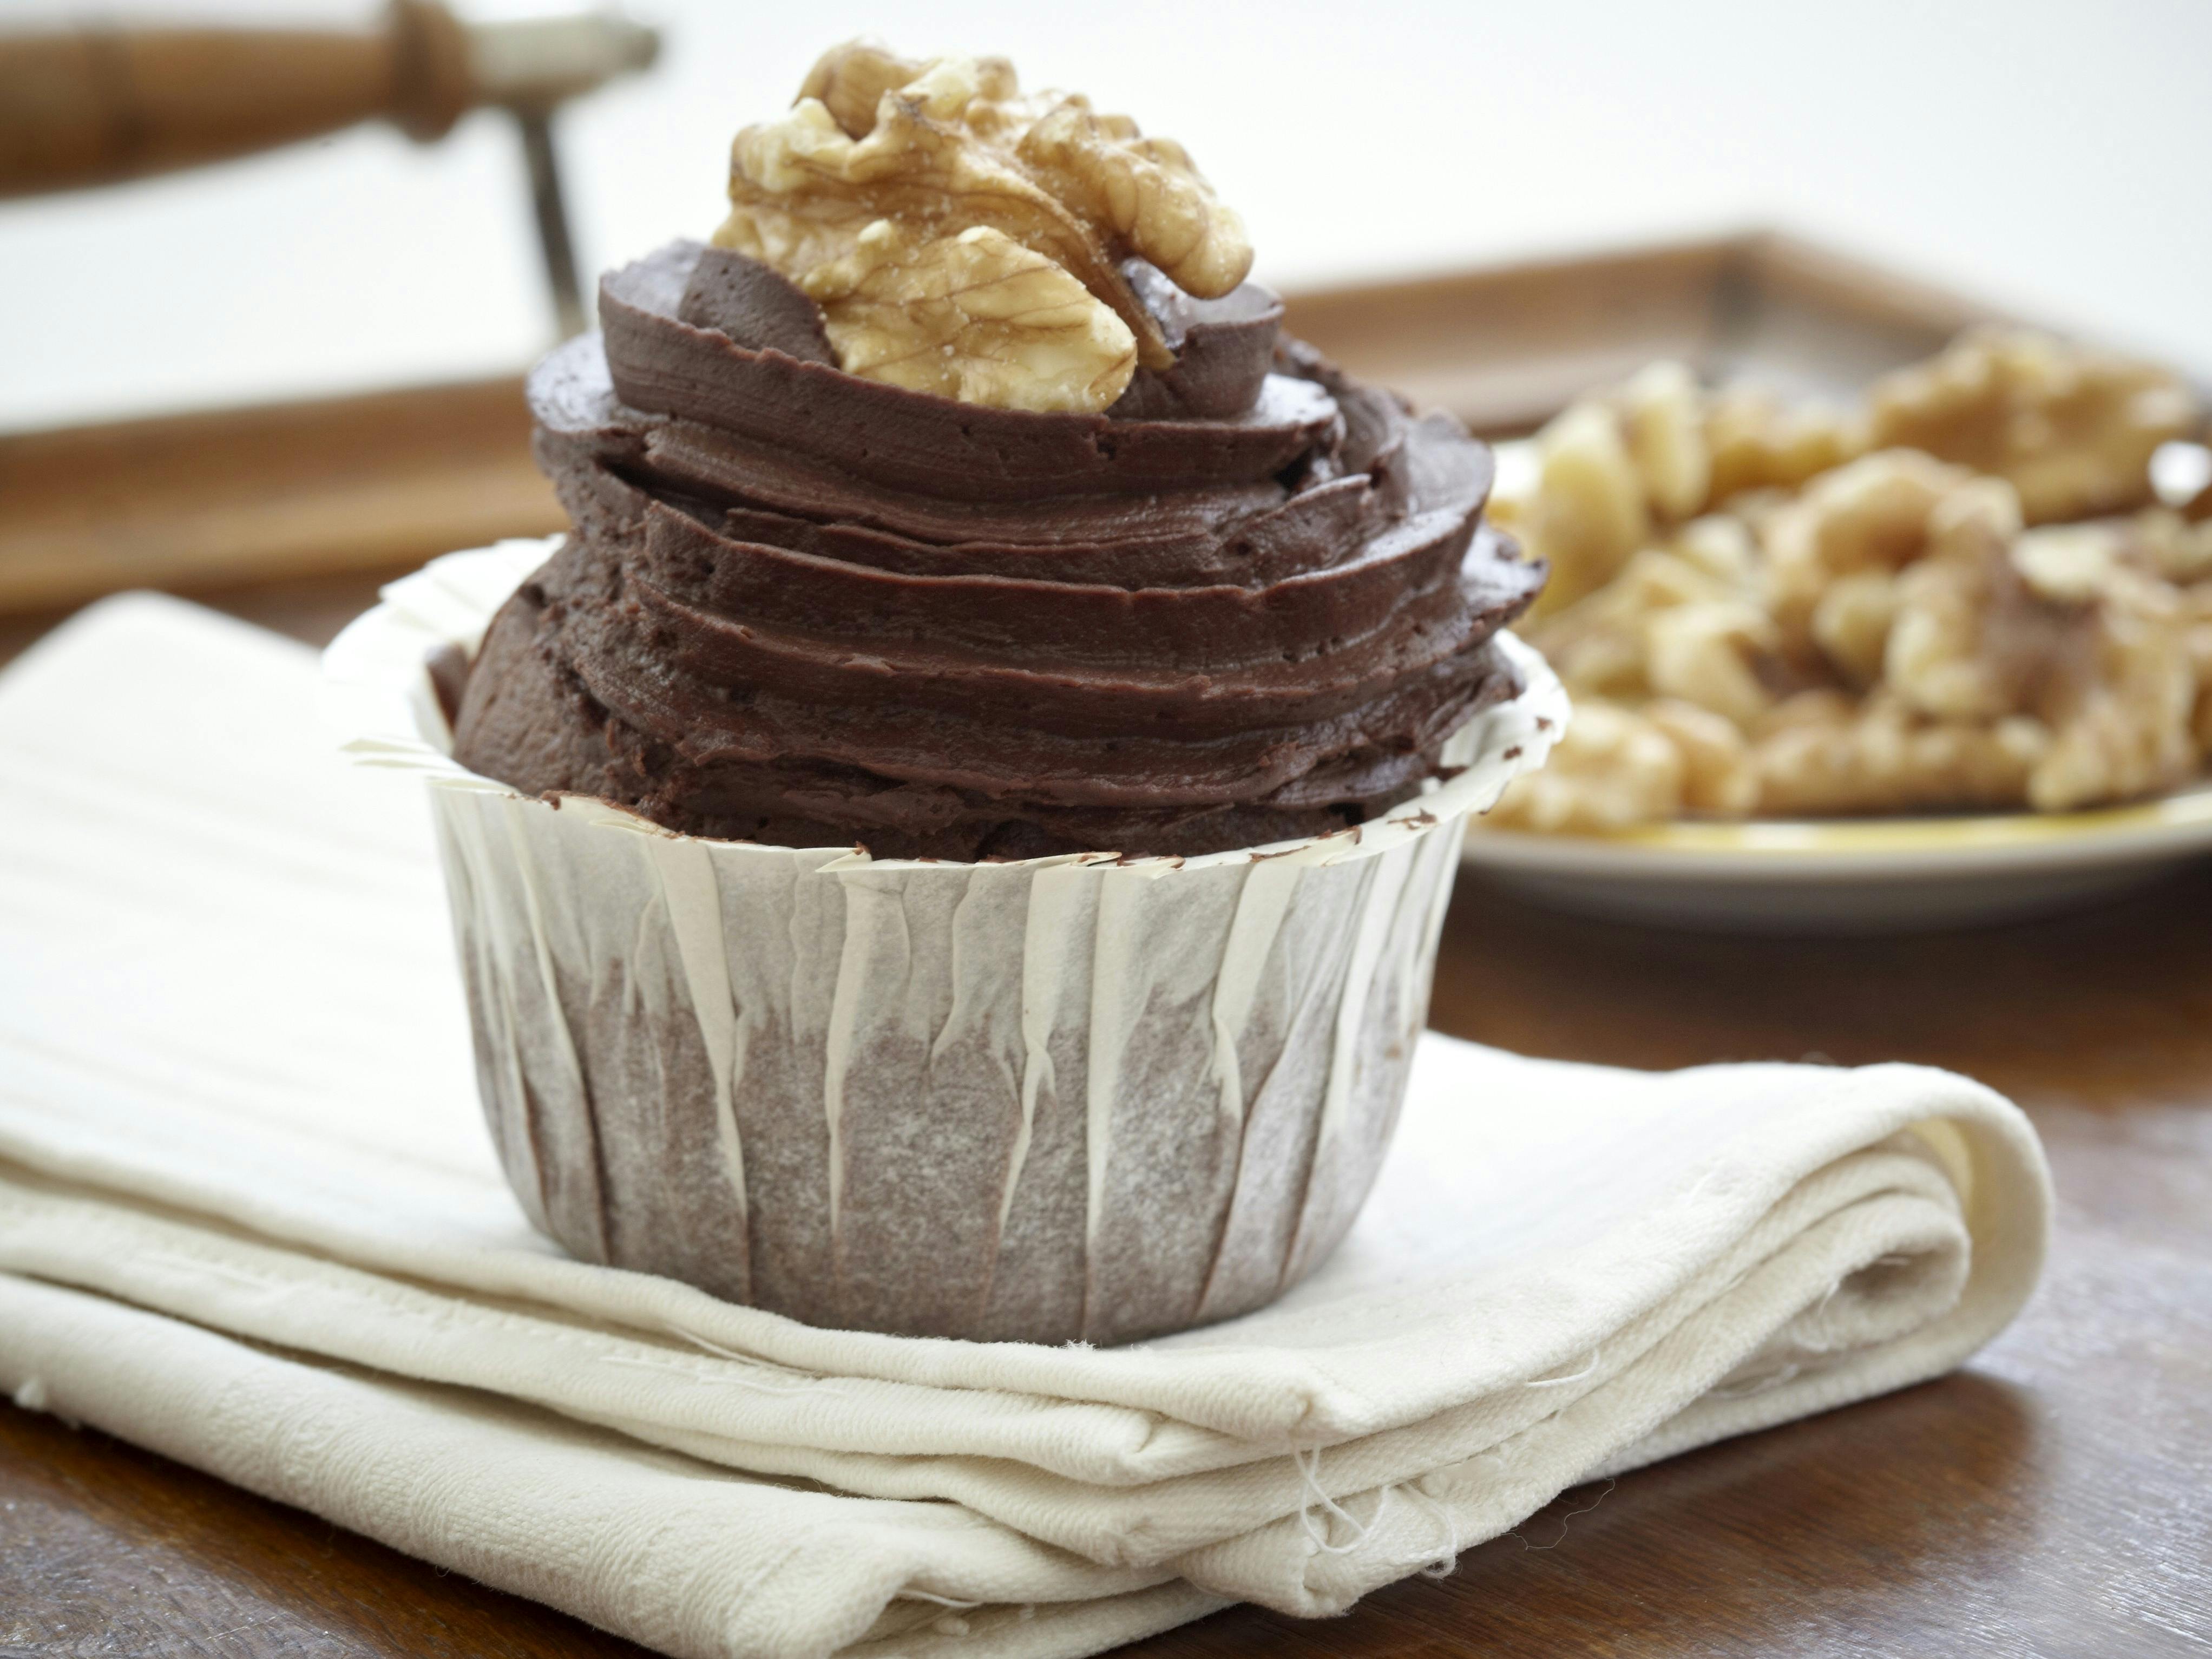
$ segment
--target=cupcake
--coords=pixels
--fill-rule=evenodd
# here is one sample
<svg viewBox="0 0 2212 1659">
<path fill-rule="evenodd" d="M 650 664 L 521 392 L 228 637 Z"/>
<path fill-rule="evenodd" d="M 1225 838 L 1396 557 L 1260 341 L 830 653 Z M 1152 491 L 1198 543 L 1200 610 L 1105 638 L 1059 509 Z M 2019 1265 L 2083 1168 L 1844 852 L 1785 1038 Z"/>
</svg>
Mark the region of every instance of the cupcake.
<svg viewBox="0 0 2212 1659">
<path fill-rule="evenodd" d="M 1344 1235 L 1377 1167 L 1401 1100 L 1464 818 L 1547 750 L 1562 710 L 1540 663 L 1499 630 L 1533 601 L 1544 574 L 1482 522 L 1492 457 L 1449 416 L 1419 416 L 1284 335 L 1240 226 L 1177 147 L 1061 94 L 1023 94 L 1001 59 L 907 61 L 857 45 L 826 55 L 788 114 L 738 136 L 728 218 L 708 244 L 676 241 L 603 280 L 599 334 L 570 341 L 531 377 L 537 452 L 574 526 L 489 617 L 442 622 L 438 811 L 488 1111 L 508 1174 L 532 1219 L 580 1256 L 657 1273 L 817 1325 L 986 1339 L 1123 1341 L 1243 1312 L 1296 1284 Z M 333 650 L 340 666 L 404 634 L 398 595 Z M 441 591 L 484 592 L 449 560 Z"/>
</svg>

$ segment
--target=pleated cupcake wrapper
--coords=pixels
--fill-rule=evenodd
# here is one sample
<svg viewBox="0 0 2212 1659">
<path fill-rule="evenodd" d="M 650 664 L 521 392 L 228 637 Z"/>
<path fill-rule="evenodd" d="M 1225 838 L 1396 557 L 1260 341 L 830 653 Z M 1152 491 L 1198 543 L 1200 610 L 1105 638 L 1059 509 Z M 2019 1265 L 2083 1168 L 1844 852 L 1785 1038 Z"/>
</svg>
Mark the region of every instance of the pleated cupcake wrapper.
<svg viewBox="0 0 2212 1659">
<path fill-rule="evenodd" d="M 394 586 L 327 653 L 328 709 L 359 761 L 416 771 L 428 781 L 474 1024 L 480 1087 L 505 1169 L 531 1218 L 580 1257 L 665 1274 L 819 1325 L 991 1339 L 1115 1342 L 1230 1316 L 1268 1302 L 1320 1263 L 1347 1231 L 1377 1170 L 1399 1110 L 1467 813 L 1486 809 L 1513 775 L 1540 764 L 1566 720 L 1565 694 L 1534 651 L 1502 641 L 1528 690 L 1469 721 L 1445 752 L 1458 775 L 1373 823 L 1322 837 L 1187 859 L 1074 855 L 991 865 L 872 859 L 852 848 L 789 849 L 678 836 L 599 800 L 531 799 L 458 766 L 425 662 L 442 645 L 474 652 L 495 609 L 551 551 L 553 542 L 514 542 L 443 558 Z"/>
</svg>

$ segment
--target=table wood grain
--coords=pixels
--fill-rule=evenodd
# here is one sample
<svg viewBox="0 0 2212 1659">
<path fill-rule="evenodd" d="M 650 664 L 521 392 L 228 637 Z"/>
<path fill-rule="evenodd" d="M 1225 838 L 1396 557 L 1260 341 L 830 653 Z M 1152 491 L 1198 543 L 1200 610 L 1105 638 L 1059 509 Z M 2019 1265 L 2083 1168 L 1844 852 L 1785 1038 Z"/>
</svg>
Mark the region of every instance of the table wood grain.
<svg viewBox="0 0 2212 1659">
<path fill-rule="evenodd" d="M 1431 1016 L 1440 1029 L 1529 1053 L 1650 1067 L 1740 1059 L 1921 1060 L 1973 1073 L 2022 1101 L 2047 1142 L 2059 1194 L 2058 1239 L 2046 1279 L 2020 1322 L 1956 1376 L 1568 1493 L 1510 1534 L 1465 1553 L 1451 1573 L 1382 1590 L 1343 1619 L 1309 1623 L 1240 1607 L 1127 1650 L 1147 1659 L 1227 1656 L 2203 1656 L 2212 1652 L 2212 868 L 2088 912 L 2034 924 L 1889 940 L 1791 941 L 1703 937 L 1554 917 L 1465 881 L 1448 921 Z M 91 1431 L 0 1406 L 0 1656 L 301 1659 L 637 1655 L 641 1650 Z M 368 599 L 371 580 L 217 595 L 228 609 L 315 639 Z"/>
</svg>

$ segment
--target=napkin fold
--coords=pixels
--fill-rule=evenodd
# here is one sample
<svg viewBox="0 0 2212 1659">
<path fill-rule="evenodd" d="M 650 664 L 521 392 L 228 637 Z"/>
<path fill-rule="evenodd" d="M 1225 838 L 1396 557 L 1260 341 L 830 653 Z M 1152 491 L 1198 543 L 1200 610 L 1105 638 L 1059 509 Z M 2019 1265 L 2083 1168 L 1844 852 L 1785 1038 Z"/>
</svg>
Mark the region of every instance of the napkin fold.
<svg viewBox="0 0 2212 1659">
<path fill-rule="evenodd" d="M 2018 1110 L 1979 1085 L 1928 1068 L 1729 1066 L 1657 1076 L 1525 1059 L 1430 1034 L 1419 1054 L 1397 1143 L 1362 1219 L 1331 1261 L 1278 1304 L 1237 1321 L 1119 1350 L 961 1343 L 814 1329 L 660 1279 L 570 1261 L 523 1221 L 483 1131 L 426 807 L 409 782 L 346 770 L 315 728 L 313 659 L 298 647 L 175 602 L 133 597 L 87 612 L 0 678 L 0 1379 L 11 1393 L 675 1655 L 1086 1654 L 1241 1600 L 1321 1614 L 1509 1528 L 1571 1483 L 1926 1378 L 1956 1365 L 2017 1312 L 2039 1271 L 2051 1206 L 2040 1150 Z"/>
</svg>

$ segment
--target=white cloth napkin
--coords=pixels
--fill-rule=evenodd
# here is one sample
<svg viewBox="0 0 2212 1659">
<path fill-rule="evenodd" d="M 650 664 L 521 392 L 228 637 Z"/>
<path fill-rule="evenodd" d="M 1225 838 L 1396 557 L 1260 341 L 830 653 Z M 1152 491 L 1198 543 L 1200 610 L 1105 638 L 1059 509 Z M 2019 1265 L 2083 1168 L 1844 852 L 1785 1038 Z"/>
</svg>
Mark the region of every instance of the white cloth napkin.
<svg viewBox="0 0 2212 1659">
<path fill-rule="evenodd" d="M 314 660 L 301 647 L 169 600 L 112 600 L 49 638 L 0 681 L 0 1382 L 19 1401 L 82 1420 L 677 1656 L 1089 1653 L 1242 1599 L 1320 1614 L 1513 1525 L 1570 1483 L 1929 1377 L 1955 1365 L 2014 1316 L 2039 1270 L 2051 1203 L 2040 1150 L 2017 1109 L 1978 1085 L 1927 1068 L 1734 1066 L 1655 1076 L 1523 1059 L 1431 1035 L 1424 1040 L 1398 1143 L 1361 1222 L 1331 1262 L 1277 1306 L 1230 1323 L 1118 1351 L 957 1343 L 812 1329 L 658 1279 L 572 1261 L 528 1228 L 500 1176 L 480 1119 L 426 808 L 411 781 L 346 770 L 316 726 Z"/>
</svg>

